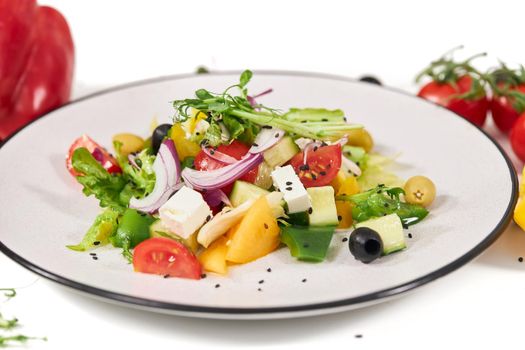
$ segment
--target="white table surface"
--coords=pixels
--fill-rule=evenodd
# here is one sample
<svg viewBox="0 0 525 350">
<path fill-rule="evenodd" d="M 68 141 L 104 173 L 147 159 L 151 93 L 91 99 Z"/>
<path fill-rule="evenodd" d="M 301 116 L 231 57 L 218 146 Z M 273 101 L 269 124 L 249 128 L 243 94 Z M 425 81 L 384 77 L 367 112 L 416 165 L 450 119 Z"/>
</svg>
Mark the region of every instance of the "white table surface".
<svg viewBox="0 0 525 350">
<path fill-rule="evenodd" d="M 441 1 L 437 3 L 396 1 L 372 2 L 353 5 L 332 1 L 251 1 L 94 1 L 49 0 L 41 2 L 57 7 L 66 15 L 71 25 L 77 49 L 77 64 L 74 98 L 103 88 L 130 81 L 151 77 L 192 71 L 201 63 L 213 70 L 240 69 L 281 69 L 325 72 L 356 77 L 373 71 L 385 84 L 415 91 L 412 79 L 420 68 L 446 50 L 461 43 L 468 47 L 461 56 L 487 50 L 491 57 L 480 61 L 481 69 L 493 65 L 498 57 L 512 64 L 525 61 L 525 48 L 517 44 L 522 30 L 521 18 L 525 3 L 505 1 L 487 3 L 475 2 Z M 172 348 L 205 348 L 225 349 L 250 347 L 291 349 L 343 347 L 374 350 L 380 347 L 441 349 L 446 346 L 490 347 L 519 346 L 523 341 L 522 313 L 525 306 L 525 263 L 518 262 L 518 258 L 525 255 L 525 234 L 512 223 L 497 242 L 478 258 L 455 272 L 394 301 L 354 311 L 314 318 L 255 322 L 201 320 L 156 314 L 113 305 L 85 297 L 36 276 L 0 254 L 0 287 L 18 287 L 18 296 L 8 302 L 0 302 L 0 311 L 6 316 L 16 315 L 23 325 L 20 332 L 49 337 L 49 342 L 33 342 L 27 347 L 36 349 L 155 348 L 166 345 Z M 489 124 L 486 129 L 509 150 L 508 141 Z M 519 169 L 523 165 L 513 158 Z"/>
</svg>

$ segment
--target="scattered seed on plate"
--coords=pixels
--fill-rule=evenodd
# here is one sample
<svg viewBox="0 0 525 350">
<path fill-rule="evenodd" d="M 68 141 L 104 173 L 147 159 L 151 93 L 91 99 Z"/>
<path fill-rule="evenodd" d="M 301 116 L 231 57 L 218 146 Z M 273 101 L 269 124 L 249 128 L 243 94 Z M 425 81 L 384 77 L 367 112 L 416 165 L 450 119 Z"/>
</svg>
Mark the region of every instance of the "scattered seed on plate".
<svg viewBox="0 0 525 350">
<path fill-rule="evenodd" d="M 292 187 L 287 187 L 285 188 L 287 191 L 291 191 L 292 189 Z"/>
<path fill-rule="evenodd" d="M 201 278 L 203 278 L 203 279 L 207 277 L 207 275 L 205 274 L 201 274 Z"/>
<path fill-rule="evenodd" d="M 269 227 L 267 223 L 264 223 L 264 228 L 266 229 L 270 228 Z"/>
<path fill-rule="evenodd" d="M 100 244 L 100 241 L 94 241 L 93 244 L 94 245 L 96 246 Z"/>
<path fill-rule="evenodd" d="M 271 272 L 272 270 L 273 269 L 269 268 L 268 267 L 267 272 Z"/>
<path fill-rule="evenodd" d="M 302 280 L 303 284 L 304 283 L 308 280 L 305 278 L 303 279 Z"/>
<path fill-rule="evenodd" d="M 263 290 L 260 288 L 256 289 L 260 292 Z"/>
<path fill-rule="evenodd" d="M 98 260 L 98 257 L 96 256 L 92 256 L 93 261 L 94 260 Z"/>
<path fill-rule="evenodd" d="M 163 277 L 164 279 L 165 277 L 165 279 L 170 277 L 170 275 L 169 274 L 165 274 Z"/>
<path fill-rule="evenodd" d="M 88 253 L 92 256 L 96 256 L 98 254 L 94 253 Z"/>
<path fill-rule="evenodd" d="M 220 284 L 217 284 L 216 283 L 215 288 L 219 288 L 220 286 Z"/>
<path fill-rule="evenodd" d="M 361 334 L 357 334 L 356 333 L 355 338 L 361 338 L 364 336 Z"/>
<path fill-rule="evenodd" d="M 348 240 L 347 236 L 346 238 L 345 236 L 342 240 L 342 242 L 347 242 Z"/>
<path fill-rule="evenodd" d="M 523 257 L 519 257 L 518 260 L 520 263 L 523 262 Z"/>
<path fill-rule="evenodd" d="M 287 181 L 286 184 L 288 186 L 292 185 L 292 182 L 291 181 Z"/>
<path fill-rule="evenodd" d="M 408 233 L 408 238 L 412 238 L 413 237 L 411 233 Z"/>
<path fill-rule="evenodd" d="M 312 214 L 313 210 L 313 209 L 311 206 L 308 210 L 308 213 L 311 214 Z"/>
<path fill-rule="evenodd" d="M 261 280 L 257 283 L 262 284 L 264 283 L 264 280 Z"/>
</svg>

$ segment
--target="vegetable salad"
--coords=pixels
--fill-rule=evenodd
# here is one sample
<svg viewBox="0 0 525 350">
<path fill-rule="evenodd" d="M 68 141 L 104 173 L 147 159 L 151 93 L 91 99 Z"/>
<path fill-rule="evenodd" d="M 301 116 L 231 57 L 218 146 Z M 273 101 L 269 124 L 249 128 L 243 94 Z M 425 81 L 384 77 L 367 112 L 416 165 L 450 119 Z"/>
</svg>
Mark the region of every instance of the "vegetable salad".
<svg viewBox="0 0 525 350">
<path fill-rule="evenodd" d="M 363 126 L 347 122 L 343 111 L 318 108 L 293 108 L 284 112 L 265 106 L 258 101 L 272 89 L 257 95 L 250 95 L 246 86 L 253 75 L 250 70 L 243 72 L 238 83 L 217 94 L 200 88 L 193 98 L 174 101 L 173 123 L 158 125 L 147 140 L 132 134 L 116 134 L 113 139 L 114 155 L 109 152 L 85 134 L 73 142 L 66 163 L 68 170 L 83 187 L 83 194 L 99 199 L 102 211 L 79 243 L 67 247 L 73 250 L 86 251 L 109 244 L 120 249 L 136 271 L 174 277 L 200 279 L 204 271 L 226 275 L 231 265 L 248 263 L 279 249 L 289 249 L 291 256 L 299 261 L 324 262 L 334 233 L 338 229 L 350 230 L 349 253 L 364 264 L 406 248 L 404 228 L 418 223 L 426 217 L 436 191 L 434 184 L 426 177 L 416 176 L 405 183 L 384 169 L 389 159 L 373 153 L 373 139 Z"/>
</svg>

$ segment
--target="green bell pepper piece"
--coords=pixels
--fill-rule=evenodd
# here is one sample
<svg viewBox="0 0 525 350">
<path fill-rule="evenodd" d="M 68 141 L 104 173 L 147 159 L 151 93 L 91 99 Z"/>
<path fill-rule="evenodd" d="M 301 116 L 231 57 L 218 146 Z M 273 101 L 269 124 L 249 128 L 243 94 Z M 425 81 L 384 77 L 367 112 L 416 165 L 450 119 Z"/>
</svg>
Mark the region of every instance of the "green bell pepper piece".
<svg viewBox="0 0 525 350">
<path fill-rule="evenodd" d="M 110 237 L 110 240 L 113 246 L 123 248 L 123 254 L 130 262 L 132 258 L 130 250 L 143 241 L 149 238 L 150 236 L 149 230 L 150 226 L 155 220 L 152 216 L 139 212 L 136 210 L 128 208 L 124 213 L 114 236 Z"/>
<path fill-rule="evenodd" d="M 319 227 L 305 226 L 283 226 L 281 229 L 281 241 L 289 247 L 292 256 L 296 257 L 299 260 L 313 262 L 320 262 L 325 259 L 332 237 L 336 227 L 334 226 Z"/>
</svg>

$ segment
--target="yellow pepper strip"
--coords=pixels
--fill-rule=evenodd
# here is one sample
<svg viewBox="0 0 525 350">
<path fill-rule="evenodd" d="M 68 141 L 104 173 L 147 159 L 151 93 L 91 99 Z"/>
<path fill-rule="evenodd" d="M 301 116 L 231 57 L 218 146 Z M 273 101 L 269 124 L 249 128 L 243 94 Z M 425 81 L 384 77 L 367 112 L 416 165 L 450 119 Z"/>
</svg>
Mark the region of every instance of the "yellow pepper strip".
<svg viewBox="0 0 525 350">
<path fill-rule="evenodd" d="M 344 201 L 336 201 L 336 206 L 339 222 L 338 228 L 344 229 L 348 228 L 352 225 L 353 221 L 352 214 L 352 203 Z M 337 191 L 337 195 L 350 195 L 355 194 L 360 192 L 359 186 L 355 177 L 353 176 L 349 176 L 344 179 L 339 185 L 339 187 Z"/>
<path fill-rule="evenodd" d="M 522 172 L 521 181 L 519 189 L 519 199 L 517 204 L 514 210 L 514 220 L 524 231 L 525 229 L 525 166 Z"/>
</svg>

